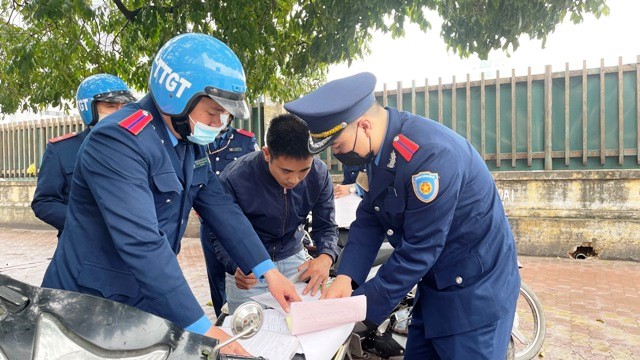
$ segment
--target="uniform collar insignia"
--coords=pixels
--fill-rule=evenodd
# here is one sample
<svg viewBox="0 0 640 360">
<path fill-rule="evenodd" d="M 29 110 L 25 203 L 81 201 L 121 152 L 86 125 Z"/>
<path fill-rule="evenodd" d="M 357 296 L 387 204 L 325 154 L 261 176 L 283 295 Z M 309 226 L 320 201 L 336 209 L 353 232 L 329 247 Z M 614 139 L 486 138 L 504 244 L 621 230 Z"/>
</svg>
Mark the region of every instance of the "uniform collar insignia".
<svg viewBox="0 0 640 360">
<path fill-rule="evenodd" d="M 390 155 L 389 162 L 387 165 L 387 167 L 391 169 L 395 168 L 396 162 L 396 155 L 395 151 L 391 151 Z"/>
</svg>

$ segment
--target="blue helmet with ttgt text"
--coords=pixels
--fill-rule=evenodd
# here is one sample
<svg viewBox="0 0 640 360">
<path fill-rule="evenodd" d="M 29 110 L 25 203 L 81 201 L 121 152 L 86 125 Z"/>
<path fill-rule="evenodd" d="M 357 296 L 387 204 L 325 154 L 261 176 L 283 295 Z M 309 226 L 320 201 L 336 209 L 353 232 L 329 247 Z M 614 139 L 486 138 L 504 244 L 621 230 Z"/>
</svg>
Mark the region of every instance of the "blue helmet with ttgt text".
<svg viewBox="0 0 640 360">
<path fill-rule="evenodd" d="M 225 44 L 212 36 L 196 33 L 187 33 L 175 37 L 170 40 L 159 50 L 152 64 L 149 81 L 149 87 L 151 95 L 160 112 L 173 118 L 184 119 L 197 103 L 197 99 L 203 96 L 209 96 L 236 118 L 245 119 L 249 117 L 249 110 L 245 102 L 246 81 L 243 67 L 235 53 Z"/>
<path fill-rule="evenodd" d="M 118 103 L 127 104 L 136 100 L 128 87 L 121 78 L 108 74 L 96 74 L 88 77 L 81 82 L 77 90 L 76 99 L 78 109 L 83 122 L 88 126 L 93 126 L 98 122 L 99 116 L 96 109 L 96 102 Z"/>
</svg>

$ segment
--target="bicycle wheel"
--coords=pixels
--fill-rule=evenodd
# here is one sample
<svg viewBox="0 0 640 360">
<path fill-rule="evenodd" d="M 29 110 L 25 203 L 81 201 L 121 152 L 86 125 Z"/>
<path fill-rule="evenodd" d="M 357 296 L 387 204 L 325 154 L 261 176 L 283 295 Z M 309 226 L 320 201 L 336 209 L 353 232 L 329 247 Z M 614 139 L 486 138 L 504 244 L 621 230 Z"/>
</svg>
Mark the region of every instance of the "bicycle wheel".
<svg viewBox="0 0 640 360">
<path fill-rule="evenodd" d="M 546 333 L 546 322 L 542 305 L 538 298 L 526 284 L 521 283 L 520 293 L 519 295 L 512 333 L 515 349 L 515 360 L 529 360 L 534 358 L 540 350 L 543 344 Z"/>
</svg>

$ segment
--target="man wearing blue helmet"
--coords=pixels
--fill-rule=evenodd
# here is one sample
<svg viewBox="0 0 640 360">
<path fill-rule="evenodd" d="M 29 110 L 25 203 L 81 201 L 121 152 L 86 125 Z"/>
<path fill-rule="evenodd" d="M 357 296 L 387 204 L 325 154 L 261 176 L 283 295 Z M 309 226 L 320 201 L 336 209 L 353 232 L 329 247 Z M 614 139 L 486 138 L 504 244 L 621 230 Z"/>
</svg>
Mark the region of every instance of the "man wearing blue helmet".
<svg viewBox="0 0 640 360">
<path fill-rule="evenodd" d="M 39 219 L 56 228 L 59 236 L 64 226 L 73 172 L 78 151 L 83 141 L 91 129 L 99 120 L 116 111 L 125 105 L 136 100 L 127 86 L 120 78 L 107 74 L 98 74 L 87 77 L 78 87 L 76 98 L 78 109 L 82 120 L 87 127 L 83 132 L 74 132 L 50 139 L 43 156 L 35 193 L 31 206 L 35 214 Z"/>
<path fill-rule="evenodd" d="M 223 43 L 212 37 L 201 34 L 183 34 L 171 39 L 159 50 L 152 64 L 149 82 L 150 93 L 97 124 L 81 147 L 78 157 L 65 228 L 43 281 L 43 286 L 80 292 L 124 303 L 167 319 L 190 331 L 222 339 L 229 338 L 223 331 L 212 326 L 183 276 L 177 258 L 191 209 L 195 209 L 243 272 L 250 273 L 267 282 L 270 292 L 286 311 L 290 302 L 300 300 L 293 285 L 277 270 L 252 227 L 236 203 L 223 189 L 218 179 L 212 171 L 205 146 L 213 141 L 224 126 L 221 118 L 228 114 L 245 119 L 249 114 L 244 98 L 246 88 L 244 71 L 237 56 Z M 247 354 L 238 344 L 232 344 L 225 351 Z"/>
</svg>

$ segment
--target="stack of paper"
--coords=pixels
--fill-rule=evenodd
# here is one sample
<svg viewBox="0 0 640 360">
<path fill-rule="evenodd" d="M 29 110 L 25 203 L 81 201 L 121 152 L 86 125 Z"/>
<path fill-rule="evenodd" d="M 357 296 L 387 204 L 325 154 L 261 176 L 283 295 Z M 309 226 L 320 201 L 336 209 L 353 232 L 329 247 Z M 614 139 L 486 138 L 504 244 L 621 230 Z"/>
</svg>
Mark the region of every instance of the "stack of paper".
<svg viewBox="0 0 640 360">
<path fill-rule="evenodd" d="M 346 342 L 354 328 L 355 322 L 364 320 L 366 316 L 366 296 L 359 296 L 339 299 L 319 300 L 320 292 L 313 297 L 309 295 L 301 295 L 306 283 L 295 283 L 296 289 L 303 301 L 291 304 L 290 314 L 286 314 L 288 318 L 285 322 L 285 314 L 279 305 L 268 292 L 254 297 L 253 299 L 276 310 L 265 310 L 265 314 L 269 312 L 279 312 L 281 317 L 277 321 L 281 321 L 280 326 L 285 328 L 284 332 L 289 335 L 289 331 L 296 336 L 288 335 L 298 340 L 301 346 L 306 360 L 330 360 L 338 349 Z M 257 352 L 253 352 L 245 347 L 248 351 L 257 356 L 263 356 L 272 360 L 270 356 Z M 264 330 L 263 327 L 258 334 Z"/>
<path fill-rule="evenodd" d="M 285 316 L 275 310 L 267 310 L 263 311 L 264 317 L 263 324 L 260 330 L 252 337 L 247 340 L 237 340 L 248 352 L 255 356 L 261 356 L 270 360 L 289 360 L 297 353 L 301 353 L 300 343 L 297 337 L 290 335 L 286 325 Z M 230 335 L 233 335 L 230 325 L 232 316 L 227 316 L 221 328 Z"/>
<path fill-rule="evenodd" d="M 297 335 L 332 328 L 342 325 L 352 323 L 364 320 L 366 316 L 366 299 L 364 295 L 344 298 L 301 302 L 296 302 L 292 303 L 288 320 L 290 324 L 291 335 Z"/>
</svg>

